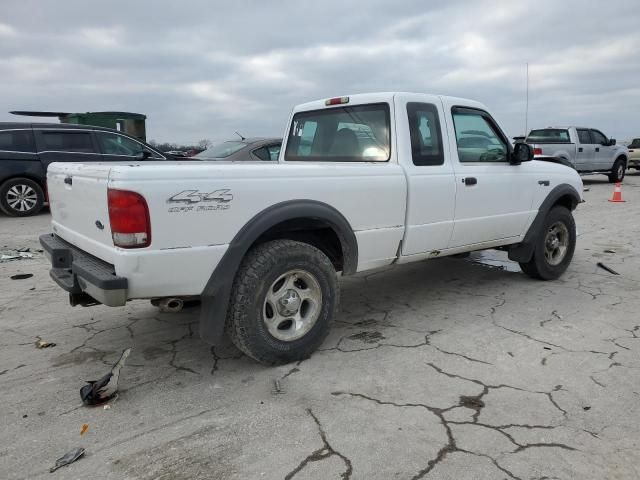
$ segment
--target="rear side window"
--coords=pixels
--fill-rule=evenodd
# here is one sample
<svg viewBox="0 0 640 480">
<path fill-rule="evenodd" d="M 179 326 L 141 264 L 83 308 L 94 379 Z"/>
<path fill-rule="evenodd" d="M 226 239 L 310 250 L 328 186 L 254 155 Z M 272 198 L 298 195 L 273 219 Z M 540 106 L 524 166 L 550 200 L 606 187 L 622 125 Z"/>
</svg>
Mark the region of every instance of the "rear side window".
<svg viewBox="0 0 640 480">
<path fill-rule="evenodd" d="M 407 104 L 407 111 L 409 123 L 413 164 L 419 166 L 429 166 L 442 165 L 444 162 L 444 158 L 442 146 L 442 138 L 438 112 L 434 105 L 423 103 L 411 102 Z"/>
<path fill-rule="evenodd" d="M 526 140 L 529 143 L 570 143 L 570 138 L 568 130 L 564 129 L 540 129 L 536 130 L 532 130 Z"/>
<path fill-rule="evenodd" d="M 390 159 L 390 117 L 388 104 L 383 103 L 348 107 L 338 107 L 298 113 L 294 115 L 285 153 L 285 160 L 290 161 L 360 162 L 384 162 Z"/>
<path fill-rule="evenodd" d="M 51 151 L 75 152 L 88 153 L 95 153 L 90 133 L 86 132 L 48 132 L 44 131 L 42 135 L 44 146 L 44 150 Z"/>
<path fill-rule="evenodd" d="M 32 130 L 9 130 L 7 131 L 0 131 L 0 151 L 24 152 L 31 153 L 35 152 L 35 146 Z"/>
<path fill-rule="evenodd" d="M 277 161 L 279 156 L 281 146 L 279 145 L 271 145 L 265 146 L 253 151 L 253 154 L 262 160 L 267 161 Z"/>
<path fill-rule="evenodd" d="M 591 144 L 592 142 L 589 130 L 583 129 L 577 129 L 577 132 L 580 144 Z"/>
<path fill-rule="evenodd" d="M 117 134 L 106 132 L 96 132 L 97 137 L 103 154 L 125 156 L 136 156 L 141 154 L 144 148 L 142 144 L 126 137 Z"/>
</svg>

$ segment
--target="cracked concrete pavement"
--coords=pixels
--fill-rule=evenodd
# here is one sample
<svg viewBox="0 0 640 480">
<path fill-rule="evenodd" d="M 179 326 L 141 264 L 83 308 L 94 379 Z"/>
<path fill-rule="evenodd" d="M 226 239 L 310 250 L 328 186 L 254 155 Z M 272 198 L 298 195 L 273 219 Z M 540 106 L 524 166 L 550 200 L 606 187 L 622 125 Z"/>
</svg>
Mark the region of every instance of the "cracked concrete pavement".
<svg viewBox="0 0 640 480">
<path fill-rule="evenodd" d="M 197 338 L 197 307 L 175 314 L 163 314 L 145 301 L 132 302 L 126 308 L 71 308 L 64 293 L 49 279 L 47 262 L 41 255 L 0 264 L 0 419 L 0 478 L 227 479 L 539 479 L 635 479 L 640 477 L 640 258 L 640 174 L 631 173 L 624 181 L 625 204 L 608 203 L 612 188 L 604 176 L 585 176 L 586 201 L 575 213 L 580 234 L 574 261 L 562 279 L 554 282 L 536 282 L 517 272 L 479 265 L 464 259 L 442 259 L 387 269 L 342 279 L 342 309 L 325 344 L 309 360 L 275 368 L 258 365 L 229 345 L 212 348 Z M 129 345 L 134 349 L 121 375 L 121 393 L 108 410 L 82 406 L 78 392 L 84 381 L 100 377 Z M 25 246 L 37 250 L 37 234 L 49 231 L 47 212 L 25 220 L 0 217 L 0 244 L 3 250 Z M 58 457 L 78 445 L 86 448 L 86 457 L 52 474 L 47 472 Z M 55 348 L 35 349 L 37 339 L 56 342 Z M 595 266 L 600 260 L 621 274 L 615 276 Z M 16 273 L 33 273 L 27 280 L 10 280 Z M 83 423 L 89 423 L 88 433 L 79 435 Z"/>
</svg>

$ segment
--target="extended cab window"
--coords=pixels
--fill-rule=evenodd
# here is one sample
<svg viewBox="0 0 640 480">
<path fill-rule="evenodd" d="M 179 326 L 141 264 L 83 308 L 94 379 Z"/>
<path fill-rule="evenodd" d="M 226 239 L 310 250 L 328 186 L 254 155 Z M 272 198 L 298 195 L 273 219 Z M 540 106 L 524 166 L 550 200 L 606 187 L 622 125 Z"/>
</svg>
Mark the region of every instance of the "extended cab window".
<svg viewBox="0 0 640 480">
<path fill-rule="evenodd" d="M 570 143 L 570 138 L 568 130 L 564 129 L 556 129 L 549 128 L 545 129 L 539 129 L 531 131 L 526 139 L 527 143 Z"/>
<path fill-rule="evenodd" d="M 437 108 L 433 105 L 424 103 L 411 102 L 407 104 L 407 111 L 409 123 L 413 164 L 419 166 L 428 166 L 441 165 L 445 162 L 442 147 L 442 137 Z"/>
<path fill-rule="evenodd" d="M 8 131 L 0 131 L 0 151 L 24 152 L 31 153 L 35 152 L 35 148 L 32 131 L 28 130 L 10 130 Z"/>
<path fill-rule="evenodd" d="M 141 154 L 144 148 L 142 144 L 126 137 L 114 133 L 97 131 L 95 132 L 103 154 L 111 155 L 130 156 L 137 156 Z"/>
<path fill-rule="evenodd" d="M 370 162 L 375 161 L 388 161 L 390 157 L 390 120 L 389 107 L 387 103 L 356 106 L 337 107 L 305 112 L 299 112 L 294 115 L 285 153 L 285 160 L 290 161 Z"/>
<path fill-rule="evenodd" d="M 86 132 L 62 132 L 58 131 L 54 132 L 50 132 L 44 131 L 42 135 L 45 151 L 77 152 L 84 153 L 95 153 L 90 133 Z"/>
<path fill-rule="evenodd" d="M 506 162 L 508 159 L 508 150 L 507 146 L 492 123 L 488 119 L 488 115 L 483 112 L 464 108 L 454 108 L 452 113 L 456 135 L 458 155 L 459 160 L 463 163 L 478 162 Z"/>
</svg>

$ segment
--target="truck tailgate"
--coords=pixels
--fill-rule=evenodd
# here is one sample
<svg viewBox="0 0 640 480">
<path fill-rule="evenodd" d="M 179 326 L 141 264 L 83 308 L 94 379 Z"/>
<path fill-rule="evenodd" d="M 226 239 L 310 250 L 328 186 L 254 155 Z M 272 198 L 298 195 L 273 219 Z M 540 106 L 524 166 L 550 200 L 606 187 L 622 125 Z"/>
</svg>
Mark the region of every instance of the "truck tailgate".
<svg viewBox="0 0 640 480">
<path fill-rule="evenodd" d="M 112 264 L 114 250 L 110 227 L 107 200 L 108 179 L 111 168 L 110 164 L 54 163 L 48 167 L 47 181 L 53 229 L 58 236 L 87 252 Z"/>
</svg>

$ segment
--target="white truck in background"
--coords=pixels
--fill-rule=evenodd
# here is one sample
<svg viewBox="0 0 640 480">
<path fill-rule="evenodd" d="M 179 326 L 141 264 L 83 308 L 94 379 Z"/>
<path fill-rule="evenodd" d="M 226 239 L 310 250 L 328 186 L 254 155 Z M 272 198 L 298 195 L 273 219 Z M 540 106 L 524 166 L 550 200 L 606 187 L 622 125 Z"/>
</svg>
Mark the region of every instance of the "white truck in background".
<svg viewBox="0 0 640 480">
<path fill-rule="evenodd" d="M 199 332 L 206 341 L 216 343 L 225 331 L 243 352 L 266 365 L 284 363 L 308 357 L 324 341 L 339 301 L 338 273 L 348 275 L 376 268 L 490 248 L 506 249 L 527 275 L 544 280 L 559 278 L 572 260 L 577 235 L 572 211 L 582 200 L 582 182 L 576 171 L 563 165 L 533 160 L 532 147 L 523 143 L 513 146 L 483 104 L 471 100 L 414 93 L 372 93 L 320 100 L 293 108 L 278 162 L 224 162 L 54 163 L 49 167 L 48 180 L 53 232 L 39 239 L 52 263 L 51 277 L 70 294 L 71 304 L 121 306 L 133 299 L 161 300 L 199 297 L 202 301 Z"/>
<path fill-rule="evenodd" d="M 551 127 L 540 129 L 535 129 L 530 132 L 525 141 L 533 147 L 535 157 L 555 157 L 570 163 L 579 173 L 587 173 L 600 172 L 607 175 L 611 183 L 621 182 L 629 165 L 629 151 L 624 145 L 617 145 L 615 139 L 608 139 L 601 131 L 591 128 L 569 126 L 571 127 Z"/>
</svg>

